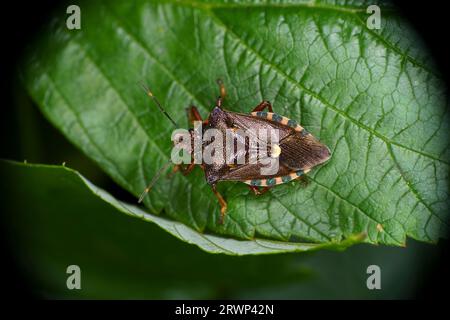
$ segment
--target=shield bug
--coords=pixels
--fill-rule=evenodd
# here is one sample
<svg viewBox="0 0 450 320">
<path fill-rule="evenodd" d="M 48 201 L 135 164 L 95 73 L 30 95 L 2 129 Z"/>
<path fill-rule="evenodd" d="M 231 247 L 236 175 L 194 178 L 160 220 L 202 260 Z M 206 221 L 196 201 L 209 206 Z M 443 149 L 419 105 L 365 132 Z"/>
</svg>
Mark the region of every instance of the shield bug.
<svg viewBox="0 0 450 320">
<path fill-rule="evenodd" d="M 206 182 L 210 185 L 221 207 L 219 223 L 223 223 L 227 208 L 227 204 L 224 198 L 217 190 L 216 186 L 219 181 L 238 181 L 247 184 L 254 194 L 259 195 L 264 193 L 274 186 L 292 181 L 302 177 L 314 167 L 327 161 L 331 155 L 329 148 L 321 142 L 294 120 L 274 113 L 270 102 L 264 101 L 259 104 L 248 114 L 227 111 L 222 106 L 226 93 L 225 88 L 222 81 L 218 80 L 220 95 L 217 99 L 214 107 L 207 119 L 203 121 L 195 105 L 187 108 L 189 122 L 200 124 L 200 129 L 188 129 L 188 142 L 182 150 L 188 153 L 189 163 L 184 165 L 179 164 L 174 166 L 174 172 L 179 171 L 186 175 L 198 164 L 205 173 Z M 155 103 L 164 115 L 178 128 L 177 124 L 166 112 L 159 101 L 147 87 L 143 85 L 147 94 Z M 141 202 L 158 178 L 171 162 L 170 161 L 161 168 L 141 195 L 138 202 Z M 207 150 L 209 157 L 198 160 L 198 155 L 204 155 Z M 180 142 L 175 137 L 173 146 L 179 146 Z M 269 144 L 267 136 L 271 136 Z M 209 134 L 212 130 L 215 134 Z"/>
</svg>

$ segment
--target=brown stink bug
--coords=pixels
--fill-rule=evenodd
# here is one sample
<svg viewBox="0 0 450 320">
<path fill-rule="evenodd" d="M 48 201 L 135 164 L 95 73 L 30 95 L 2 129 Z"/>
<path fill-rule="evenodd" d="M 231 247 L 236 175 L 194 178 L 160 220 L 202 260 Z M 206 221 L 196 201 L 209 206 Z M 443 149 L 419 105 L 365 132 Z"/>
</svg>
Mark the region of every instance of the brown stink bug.
<svg viewBox="0 0 450 320">
<path fill-rule="evenodd" d="M 189 163 L 186 165 L 176 164 L 173 171 L 180 171 L 186 175 L 197 165 L 201 167 L 205 174 L 206 181 L 211 187 L 221 206 L 221 214 L 219 222 L 222 223 L 228 206 L 222 195 L 216 190 L 216 184 L 220 181 L 239 181 L 245 183 L 257 195 L 263 194 L 272 187 L 300 178 L 314 167 L 327 161 L 331 155 L 329 149 L 294 120 L 274 113 L 271 105 L 268 101 L 264 101 L 259 104 L 248 114 L 232 112 L 221 108 L 226 94 L 225 87 L 219 79 L 220 95 L 207 120 L 202 119 L 196 107 L 191 105 L 187 110 L 189 121 L 193 123 L 198 123 L 202 124 L 200 132 L 190 128 L 187 147 L 183 150 L 189 152 Z M 267 144 L 254 132 L 261 132 L 265 130 L 277 133 L 276 143 Z M 241 150 L 234 143 L 231 148 L 214 149 L 210 148 L 212 143 L 231 141 L 224 137 L 230 137 L 232 141 L 240 141 Z M 144 86 L 147 95 L 152 98 L 158 107 L 173 124 L 178 128 L 174 120 L 168 115 L 152 92 Z M 198 153 L 202 154 L 208 149 L 212 149 L 213 161 L 194 161 Z M 172 162 L 168 162 L 156 175 L 140 197 L 139 202 L 141 202 L 161 173 Z M 262 173 L 268 162 L 262 160 L 272 160 L 276 160 L 275 171 Z M 212 139 L 197 138 L 213 130 L 217 135 Z M 200 147 L 196 149 L 195 145 L 196 141 L 200 141 Z M 179 141 L 174 141 L 174 146 L 179 146 Z M 252 159 L 252 153 L 255 149 L 255 155 Z M 218 154 L 225 155 L 217 158 Z M 219 139 L 217 134 L 221 134 Z"/>
</svg>

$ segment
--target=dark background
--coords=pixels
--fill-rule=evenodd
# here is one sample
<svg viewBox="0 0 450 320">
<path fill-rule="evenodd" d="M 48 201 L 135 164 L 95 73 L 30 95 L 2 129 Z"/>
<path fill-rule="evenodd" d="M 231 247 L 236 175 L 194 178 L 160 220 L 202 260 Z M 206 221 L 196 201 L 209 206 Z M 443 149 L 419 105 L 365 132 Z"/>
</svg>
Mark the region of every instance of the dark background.
<svg viewBox="0 0 450 320">
<path fill-rule="evenodd" d="M 17 112 L 12 113 L 17 103 L 17 92 L 24 94 L 17 76 L 16 65 L 30 42 L 36 34 L 40 32 L 40 27 L 48 21 L 52 13 L 57 11 L 65 14 L 65 7 L 57 0 L 42 0 L 38 1 L 20 1 L 2 3 L 2 14 L 0 20 L 0 38 L 2 42 L 0 66 L 1 82 L 2 115 L 0 121 L 1 146 L 0 151 L 0 158 L 22 160 L 22 148 L 17 126 Z M 440 71 L 445 79 L 448 87 L 450 74 L 449 65 L 450 54 L 448 42 L 445 36 L 448 32 L 448 13 L 441 3 L 419 4 L 409 1 L 394 1 L 406 18 L 408 18 L 428 46 Z M 4 231 L 8 226 L 2 216 L 1 237 L 1 247 L 2 287 L 8 298 L 35 298 L 27 284 L 18 270 L 13 255 Z M 438 246 L 441 258 L 430 273 L 428 278 L 423 278 L 421 287 L 417 289 L 416 297 L 421 298 L 433 299 L 446 298 L 443 294 L 450 285 L 449 245 L 447 240 L 440 242 Z M 46 159 L 46 148 L 53 148 L 53 152 L 59 146 L 68 144 L 55 129 L 50 126 L 40 115 L 45 134 L 52 138 L 52 143 L 38 151 L 41 159 Z M 120 198 L 127 200 L 127 195 L 117 190 L 107 177 L 102 177 L 104 183 L 112 185 L 107 189 Z M 56 161 L 49 159 L 49 164 Z M 89 161 L 87 158 L 79 161 Z M 40 113 L 35 109 L 36 114 Z"/>
</svg>

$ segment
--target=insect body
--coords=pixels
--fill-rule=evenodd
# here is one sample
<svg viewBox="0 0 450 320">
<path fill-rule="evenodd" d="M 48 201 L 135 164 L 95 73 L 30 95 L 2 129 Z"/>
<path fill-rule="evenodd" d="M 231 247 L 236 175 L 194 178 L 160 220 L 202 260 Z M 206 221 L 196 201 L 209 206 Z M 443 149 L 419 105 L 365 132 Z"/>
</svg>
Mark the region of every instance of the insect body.
<svg viewBox="0 0 450 320">
<path fill-rule="evenodd" d="M 231 129 L 233 139 L 240 140 L 243 152 L 239 154 L 234 146 L 231 158 L 220 157 L 211 162 L 203 162 L 199 164 L 204 171 L 207 182 L 211 187 L 221 206 L 220 220 L 221 224 L 227 208 L 226 202 L 216 188 L 218 181 L 239 181 L 248 185 L 255 194 L 262 194 L 274 186 L 300 178 L 314 167 L 327 161 L 331 155 L 329 149 L 294 120 L 274 113 L 271 104 L 267 101 L 262 102 L 254 108 L 250 114 L 239 113 L 228 111 L 221 107 L 225 96 L 225 89 L 221 81 L 218 81 L 221 95 L 217 100 L 215 106 L 206 120 L 202 119 L 196 107 L 192 106 L 188 108 L 188 117 L 191 122 L 199 121 L 203 124 L 202 133 L 212 129 L 222 133 L 223 141 Z M 254 133 L 266 130 L 277 133 L 277 143 L 266 144 Z M 275 169 L 268 173 L 262 174 L 262 170 L 268 162 L 262 160 L 274 160 L 278 163 Z M 188 174 L 197 163 L 192 162 L 185 167 L 179 165 L 175 166 L 175 171 L 179 170 L 184 174 Z M 153 98 L 162 111 L 174 122 L 165 112 L 151 92 L 147 90 L 148 95 Z M 201 149 L 202 153 L 212 142 L 203 140 Z M 257 149 L 256 157 L 258 161 L 249 161 L 254 149 Z M 191 138 L 191 145 L 194 145 L 195 132 L 190 128 Z M 140 200 L 149 190 L 155 179 L 144 192 Z M 194 150 L 190 149 L 192 160 L 194 159 Z M 254 138 L 256 143 L 249 142 Z M 221 154 L 229 153 L 224 150 Z"/>
</svg>

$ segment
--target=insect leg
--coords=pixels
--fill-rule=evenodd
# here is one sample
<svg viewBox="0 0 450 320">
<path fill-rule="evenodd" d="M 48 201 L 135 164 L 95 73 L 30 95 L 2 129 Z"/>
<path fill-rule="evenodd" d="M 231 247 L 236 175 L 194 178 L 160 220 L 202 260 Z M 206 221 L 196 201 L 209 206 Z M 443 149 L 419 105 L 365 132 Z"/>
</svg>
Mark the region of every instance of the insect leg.
<svg viewBox="0 0 450 320">
<path fill-rule="evenodd" d="M 252 111 L 253 112 L 261 111 L 265 109 L 266 108 L 268 108 L 269 112 L 273 112 L 272 106 L 270 102 L 267 101 L 263 101 L 255 107 Z"/>
<path fill-rule="evenodd" d="M 225 99 L 226 95 L 226 90 L 222 80 L 221 79 L 217 79 L 217 81 L 216 81 L 219 86 L 220 95 L 217 99 L 216 104 L 217 107 L 221 108 L 222 106 L 223 100 Z"/>
<path fill-rule="evenodd" d="M 167 176 L 170 180 L 177 172 L 180 172 L 184 174 L 185 169 L 186 170 L 183 166 L 184 165 L 178 164 L 176 166 L 175 164 L 172 170 Z"/>
<path fill-rule="evenodd" d="M 220 212 L 219 224 L 223 224 L 223 223 L 227 208 L 227 204 L 223 197 L 222 196 L 216 189 L 216 185 L 212 185 L 212 190 L 215 195 L 217 198 L 221 207 Z"/>
<path fill-rule="evenodd" d="M 222 108 L 222 101 L 223 103 L 222 97 L 218 97 L 216 101 L 216 106 L 220 108 Z"/>
<path fill-rule="evenodd" d="M 179 171 L 184 175 L 186 176 L 187 175 L 194 169 L 195 165 L 195 163 L 190 163 L 189 165 L 185 166 L 179 165 L 175 165 L 172 170 L 169 174 L 168 178 L 172 178 L 175 173 Z"/>
<path fill-rule="evenodd" d="M 168 175 L 169 178 L 172 178 L 175 173 L 181 170 L 181 165 L 175 165 L 172 170 Z"/>
<path fill-rule="evenodd" d="M 260 189 L 259 187 L 249 185 L 250 190 L 252 190 L 253 191 L 255 195 L 261 195 L 267 192 L 270 188 L 271 187 L 267 187 L 267 186 Z"/>
<path fill-rule="evenodd" d="M 187 175 L 194 169 L 195 165 L 195 163 L 191 163 L 186 167 L 181 169 L 182 174 L 186 176 Z"/>
<path fill-rule="evenodd" d="M 259 195 L 260 193 L 259 188 L 255 186 L 248 185 L 249 189 L 256 195 Z"/>
<path fill-rule="evenodd" d="M 188 117 L 189 122 L 192 123 L 195 121 L 203 121 L 203 120 L 198 110 L 195 106 L 191 106 L 186 109 Z"/>
<path fill-rule="evenodd" d="M 219 86 L 220 96 L 222 100 L 225 99 L 226 95 L 226 91 L 223 81 L 221 79 L 217 79 L 216 81 Z"/>
</svg>

